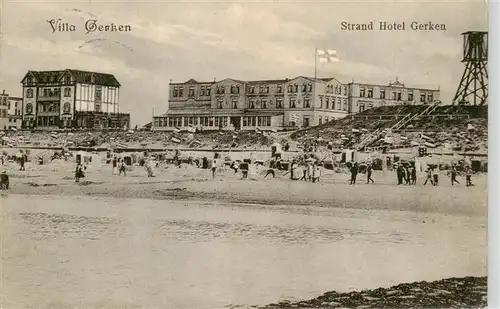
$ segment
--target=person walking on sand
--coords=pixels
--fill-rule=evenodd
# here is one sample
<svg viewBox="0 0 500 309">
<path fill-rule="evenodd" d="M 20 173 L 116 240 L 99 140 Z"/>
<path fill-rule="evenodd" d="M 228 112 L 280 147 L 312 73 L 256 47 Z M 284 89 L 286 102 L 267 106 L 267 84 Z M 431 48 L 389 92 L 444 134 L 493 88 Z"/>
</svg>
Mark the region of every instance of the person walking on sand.
<svg viewBox="0 0 500 309">
<path fill-rule="evenodd" d="M 404 166 L 404 171 L 405 177 L 404 175 L 405 183 L 406 185 L 410 185 L 411 183 L 411 179 L 410 168 L 408 166 Z"/>
<path fill-rule="evenodd" d="M 358 171 L 358 166 L 357 162 L 352 162 L 352 165 L 350 170 L 351 174 L 350 185 L 354 185 L 355 184 Z"/>
<path fill-rule="evenodd" d="M 424 187 L 427 183 L 429 181 L 431 185 L 433 185 L 432 174 L 432 168 L 429 166 L 426 171 L 426 179 L 424 183 L 423 182 Z"/>
<path fill-rule="evenodd" d="M 453 165 L 450 172 L 451 180 L 451 184 L 454 185 L 454 183 L 461 184 L 456 180 L 457 172 L 456 167 L 457 166 Z"/>
<path fill-rule="evenodd" d="M 83 167 L 81 163 L 77 163 L 75 171 L 75 182 L 79 182 L 80 179 L 85 177 L 83 170 Z"/>
<path fill-rule="evenodd" d="M 373 167 L 371 163 L 368 163 L 367 168 L 367 182 L 365 183 L 369 184 L 371 180 L 372 183 L 374 183 L 373 179 L 371 178 L 372 172 Z"/>
<path fill-rule="evenodd" d="M 124 176 L 126 176 L 126 168 L 124 160 L 120 160 L 118 164 L 119 168 L 119 176 L 123 173 Z"/>
</svg>

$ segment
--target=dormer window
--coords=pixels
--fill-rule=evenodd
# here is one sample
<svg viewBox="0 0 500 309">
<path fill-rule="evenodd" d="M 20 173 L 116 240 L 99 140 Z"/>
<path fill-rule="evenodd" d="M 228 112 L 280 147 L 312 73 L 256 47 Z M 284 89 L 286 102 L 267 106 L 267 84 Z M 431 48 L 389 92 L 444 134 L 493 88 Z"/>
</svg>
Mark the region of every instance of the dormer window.
<svg viewBox="0 0 500 309">
<path fill-rule="evenodd" d="M 71 83 L 71 79 L 69 75 L 66 75 L 65 78 L 65 84 L 70 84 Z"/>
</svg>

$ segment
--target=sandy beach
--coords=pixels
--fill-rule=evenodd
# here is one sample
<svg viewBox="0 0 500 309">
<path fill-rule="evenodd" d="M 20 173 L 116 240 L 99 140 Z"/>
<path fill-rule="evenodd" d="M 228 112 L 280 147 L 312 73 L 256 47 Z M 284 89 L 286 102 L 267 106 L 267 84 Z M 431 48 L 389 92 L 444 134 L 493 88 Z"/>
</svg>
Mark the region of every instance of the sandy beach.
<svg viewBox="0 0 500 309">
<path fill-rule="evenodd" d="M 425 179 L 423 173 L 419 177 L 416 186 L 397 186 L 395 172 L 385 171 L 374 171 L 375 184 L 365 184 L 365 175 L 360 174 L 356 185 L 348 185 L 349 174 L 323 170 L 322 180 L 318 183 L 291 180 L 286 172 L 278 172 L 276 178 L 264 178 L 263 171 L 258 171 L 245 180 L 241 180 L 241 173 L 235 174 L 230 168 L 222 168 L 217 171 L 216 179 L 211 179 L 210 171 L 184 164 L 180 167 L 169 165 L 155 169 L 155 177 L 148 177 L 143 167 L 132 167 L 125 176 L 113 175 L 111 165 L 89 166 L 85 178 L 79 183 L 74 182 L 73 162 L 54 161 L 47 165 L 28 165 L 26 171 L 17 171 L 17 165 L 12 163 L 7 166 L 11 179 L 11 189 L 7 192 L 11 194 L 72 195 L 92 195 L 128 198 L 200 200 L 222 201 L 236 203 L 251 203 L 273 205 L 316 205 L 326 207 L 403 210 L 408 211 L 477 216 L 487 216 L 487 175 L 474 176 L 475 187 L 465 187 L 463 179 L 459 177 L 460 185 L 451 186 L 449 179 L 445 174 L 441 175 L 440 186 L 421 185 Z"/>
</svg>

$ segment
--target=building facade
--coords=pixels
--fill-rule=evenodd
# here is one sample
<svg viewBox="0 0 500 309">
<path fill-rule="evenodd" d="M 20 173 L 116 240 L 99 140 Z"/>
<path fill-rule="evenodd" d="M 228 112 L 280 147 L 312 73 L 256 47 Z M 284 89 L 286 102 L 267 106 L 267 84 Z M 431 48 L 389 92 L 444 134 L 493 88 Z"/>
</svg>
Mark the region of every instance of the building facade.
<svg viewBox="0 0 500 309">
<path fill-rule="evenodd" d="M 396 82 L 385 85 L 380 85 L 356 83 L 353 82 L 348 84 L 349 94 L 349 104 L 350 106 L 349 113 L 355 113 L 362 112 L 371 108 L 383 106 L 406 105 L 414 105 L 431 104 L 440 99 L 439 95 L 440 93 L 439 89 L 431 89 L 411 88 L 407 87 L 396 78 Z"/>
<path fill-rule="evenodd" d="M 152 130 L 175 130 L 189 127 L 201 130 L 277 130 L 290 127 L 306 127 L 313 126 L 344 117 L 348 114 L 348 91 L 347 87 L 334 78 L 315 79 L 301 76 L 292 79 L 249 81 L 226 79 L 216 82 L 201 82 L 191 79 L 183 83 L 169 83 L 169 103 L 167 113 L 160 116 L 154 116 Z"/>
<path fill-rule="evenodd" d="M 26 128 L 48 129 L 61 128 L 87 128 L 92 129 L 115 128 L 129 128 L 131 115 L 119 112 L 119 92 L 121 85 L 112 74 L 67 69 L 56 71 L 28 71 L 21 82 L 23 89 L 22 125 Z"/>
<path fill-rule="evenodd" d="M 19 129 L 21 128 L 22 112 L 22 98 L 17 97 L 13 97 L 7 94 L 4 89 L 0 95 L 0 131 L 1 129 L 5 130 L 14 128 Z"/>
</svg>

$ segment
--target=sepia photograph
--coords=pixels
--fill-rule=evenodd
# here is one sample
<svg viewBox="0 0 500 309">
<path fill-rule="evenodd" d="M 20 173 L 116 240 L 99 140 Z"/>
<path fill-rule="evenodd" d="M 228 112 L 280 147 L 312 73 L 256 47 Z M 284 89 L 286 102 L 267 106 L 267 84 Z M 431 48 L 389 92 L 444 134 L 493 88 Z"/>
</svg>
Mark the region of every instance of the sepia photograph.
<svg viewBox="0 0 500 309">
<path fill-rule="evenodd" d="M 0 308 L 170 309 L 317 308 L 488 308 L 488 37 L 489 2 L 482 0 L 456 1 L 294 1 L 268 0 L 128 1 L 0 0 Z"/>
</svg>

